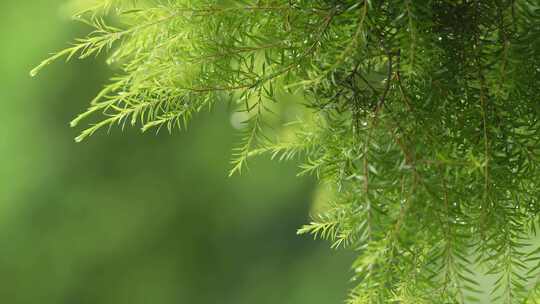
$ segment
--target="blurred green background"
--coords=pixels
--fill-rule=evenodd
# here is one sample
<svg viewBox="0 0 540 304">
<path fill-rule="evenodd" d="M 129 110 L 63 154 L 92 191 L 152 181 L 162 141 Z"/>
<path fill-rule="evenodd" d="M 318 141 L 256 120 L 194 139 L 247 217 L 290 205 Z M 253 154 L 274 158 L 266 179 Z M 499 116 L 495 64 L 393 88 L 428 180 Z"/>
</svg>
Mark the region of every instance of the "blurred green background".
<svg viewBox="0 0 540 304">
<path fill-rule="evenodd" d="M 65 47 L 70 40 L 84 34 L 86 29 L 66 18 L 61 9 L 64 0 L 1 0 L 0 5 L 0 101 L 2 105 L 0 137 L 0 298 L 3 303 L 112 303 L 116 304 L 215 303 L 341 303 L 346 296 L 352 256 L 346 252 L 328 250 L 328 244 L 295 235 L 295 230 L 307 221 L 314 186 L 312 180 L 296 178 L 294 164 L 281 164 L 267 160 L 252 161 L 250 173 L 227 179 L 231 149 L 237 141 L 225 110 L 199 116 L 187 133 L 141 135 L 135 130 L 113 130 L 110 135 L 100 134 L 81 144 L 73 143 L 78 130 L 68 128 L 68 122 L 84 108 L 110 76 L 108 68 L 99 60 L 56 64 L 48 68 L 36 79 L 30 78 L 27 72 L 49 53 Z"/>
</svg>

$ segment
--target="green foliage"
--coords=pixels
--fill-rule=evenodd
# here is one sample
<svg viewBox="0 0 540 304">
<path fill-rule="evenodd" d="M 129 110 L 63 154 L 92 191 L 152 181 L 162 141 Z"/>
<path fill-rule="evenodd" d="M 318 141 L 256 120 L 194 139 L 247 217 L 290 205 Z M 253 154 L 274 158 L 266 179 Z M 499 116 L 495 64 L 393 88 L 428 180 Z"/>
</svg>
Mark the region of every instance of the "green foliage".
<svg viewBox="0 0 540 304">
<path fill-rule="evenodd" d="M 332 189 L 332 200 L 300 232 L 331 240 L 333 247 L 350 247 L 359 254 L 353 265 L 355 285 L 349 297 L 349 303 L 475 303 L 480 288 L 472 269 L 479 267 L 494 278 L 491 293 L 492 303 L 534 303 L 538 297 L 540 251 L 530 245 L 538 221 L 540 177 L 540 2 L 536 0 L 455 1 L 293 0 L 165 0 L 131 1 L 101 1 L 76 17 L 94 27 L 93 33 L 39 65 L 31 75 L 60 57 L 82 58 L 108 51 L 110 64 L 120 72 L 92 102 L 89 109 L 72 121 L 72 127 L 100 112 L 105 117 L 83 131 L 76 141 L 81 141 L 103 127 L 138 125 L 144 130 L 185 128 L 193 115 L 220 102 L 233 102 L 245 118 L 242 142 L 234 152 L 231 174 L 243 170 L 249 157 L 267 153 L 278 159 L 302 158 L 301 174 L 313 174 Z M 283 101 L 295 97 L 297 106 Z M 291 122 L 291 112 L 298 118 Z"/>
</svg>

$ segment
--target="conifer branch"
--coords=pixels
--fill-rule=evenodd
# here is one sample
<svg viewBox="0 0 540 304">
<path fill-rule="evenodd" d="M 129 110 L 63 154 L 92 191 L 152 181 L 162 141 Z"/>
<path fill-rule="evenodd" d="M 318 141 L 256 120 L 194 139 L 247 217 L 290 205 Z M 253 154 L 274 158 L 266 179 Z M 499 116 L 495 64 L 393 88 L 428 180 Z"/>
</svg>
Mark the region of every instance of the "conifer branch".
<svg viewBox="0 0 540 304">
<path fill-rule="evenodd" d="M 194 115 L 224 102 L 234 103 L 238 112 L 231 121 L 244 134 L 233 154 L 231 174 L 243 171 L 251 157 L 267 154 L 274 160 L 299 160 L 299 175 L 312 175 L 330 190 L 317 215 L 297 232 L 329 240 L 331 248 L 350 248 L 358 255 L 353 264 L 355 282 L 347 303 L 476 303 L 481 296 L 475 268 L 487 269 L 483 275 L 493 278 L 491 303 L 533 303 L 539 299 L 539 250 L 530 247 L 540 214 L 540 111 L 537 104 L 540 91 L 540 4 L 539 0 L 455 1 L 432 1 L 428 6 L 418 1 L 236 0 L 223 2 L 174 0 L 156 3 L 131 0 L 101 0 L 82 10 L 77 18 L 91 27 L 90 34 L 40 63 L 31 73 L 34 77 L 41 69 L 59 59 L 82 59 L 106 53 L 118 74 L 91 102 L 87 110 L 70 122 L 72 127 L 91 122 L 75 140 L 82 141 L 99 130 L 135 126 L 144 131 L 186 129 Z"/>
</svg>

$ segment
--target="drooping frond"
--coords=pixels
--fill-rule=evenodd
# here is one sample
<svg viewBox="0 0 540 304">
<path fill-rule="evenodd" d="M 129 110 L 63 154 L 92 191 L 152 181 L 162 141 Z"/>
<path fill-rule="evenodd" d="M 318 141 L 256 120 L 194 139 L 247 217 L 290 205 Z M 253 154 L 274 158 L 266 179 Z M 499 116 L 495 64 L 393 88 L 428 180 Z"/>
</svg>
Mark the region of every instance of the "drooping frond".
<svg viewBox="0 0 540 304">
<path fill-rule="evenodd" d="M 297 232 L 329 240 L 333 248 L 348 248 L 358 253 L 353 265 L 355 287 L 351 291 L 348 303 L 475 303 L 488 292 L 491 303 L 534 303 L 539 300 L 540 252 L 532 244 L 539 219 L 540 203 L 540 2 L 536 0 L 391 1 L 357 0 L 139 0 L 91 0 L 76 17 L 94 28 L 87 37 L 75 41 L 74 45 L 42 62 L 31 74 L 36 75 L 42 68 L 59 59 L 86 58 L 107 52 L 111 66 L 119 72 L 91 103 L 89 108 L 72 121 L 72 127 L 94 120 L 76 140 L 81 141 L 100 130 L 117 126 L 137 126 L 144 131 L 185 129 L 194 115 L 219 103 L 232 103 L 238 114 L 242 138 L 233 155 L 231 174 L 243 171 L 251 157 L 267 154 L 277 160 L 300 159 L 300 175 L 313 175 L 331 192 L 326 203 L 318 208 L 311 222 Z M 487 291 L 478 281 L 480 271 L 493 283 Z"/>
</svg>

